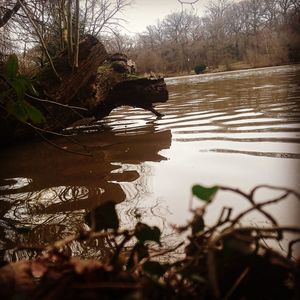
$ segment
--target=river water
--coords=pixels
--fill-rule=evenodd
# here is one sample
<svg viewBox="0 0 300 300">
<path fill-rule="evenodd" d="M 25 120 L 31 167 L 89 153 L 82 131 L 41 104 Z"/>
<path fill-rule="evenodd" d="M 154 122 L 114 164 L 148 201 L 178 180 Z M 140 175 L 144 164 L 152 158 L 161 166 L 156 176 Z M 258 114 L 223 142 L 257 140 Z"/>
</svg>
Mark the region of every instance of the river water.
<svg viewBox="0 0 300 300">
<path fill-rule="evenodd" d="M 221 185 L 240 189 L 248 193 L 255 185 L 264 184 L 287 187 L 300 192 L 300 66 L 295 66 L 278 67 L 166 79 L 170 98 L 169 102 L 156 106 L 158 110 L 166 115 L 161 119 L 156 119 L 150 112 L 126 107 L 115 110 L 109 117 L 98 123 L 67 130 L 66 135 L 79 131 L 80 135 L 70 138 L 59 138 L 54 142 L 69 151 L 80 152 L 91 156 L 75 154 L 57 149 L 45 142 L 29 144 L 2 150 L 0 160 L 0 249 L 5 259 L 16 260 L 35 256 L 35 251 L 17 251 L 13 248 L 21 244 L 41 245 L 62 238 L 85 226 L 84 215 L 106 201 L 115 201 L 122 225 L 131 228 L 138 220 L 163 228 L 165 244 L 175 244 L 179 239 L 170 226 L 184 224 L 190 217 L 189 207 L 192 184 L 201 184 L 206 186 Z M 237 212 L 248 207 L 248 203 L 236 195 L 228 192 L 220 192 L 208 211 L 206 219 L 210 225 L 217 218 L 223 206 L 233 207 Z M 269 208 L 282 225 L 299 225 L 300 204 L 290 196 L 285 202 Z M 102 246 L 96 242 L 83 249 L 78 243 L 70 248 L 74 255 L 101 256 Z M 256 226 L 269 224 L 263 217 L 254 214 L 247 217 L 246 222 Z M 274 191 L 263 189 L 258 195 L 257 201 L 269 199 L 276 196 Z M 194 202 L 194 207 L 202 204 Z"/>
</svg>

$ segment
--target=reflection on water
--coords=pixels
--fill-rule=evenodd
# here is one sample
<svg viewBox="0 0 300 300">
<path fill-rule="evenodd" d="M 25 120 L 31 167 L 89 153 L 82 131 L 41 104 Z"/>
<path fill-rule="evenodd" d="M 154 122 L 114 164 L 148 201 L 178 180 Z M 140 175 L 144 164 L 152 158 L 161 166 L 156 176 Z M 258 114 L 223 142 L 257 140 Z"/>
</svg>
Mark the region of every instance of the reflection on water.
<svg viewBox="0 0 300 300">
<path fill-rule="evenodd" d="M 0 195 L 0 249 L 11 249 L 22 243 L 42 244 L 53 241 L 73 232 L 82 227 L 86 213 L 109 200 L 116 201 L 123 226 L 132 226 L 137 219 L 166 229 L 169 223 L 183 224 L 188 218 L 188 204 L 191 184 L 198 183 L 209 185 L 220 184 L 236 187 L 248 191 L 257 184 L 269 184 L 289 187 L 299 191 L 300 145 L 300 67 L 279 67 L 273 68 L 166 79 L 171 98 L 168 102 L 158 106 L 158 110 L 167 115 L 162 120 L 155 120 L 150 113 L 137 109 L 122 108 L 115 111 L 102 122 L 81 127 L 76 129 L 89 134 L 76 137 L 94 156 L 89 157 L 63 152 L 44 143 L 40 143 L 7 149 L 1 152 Z M 223 205 L 232 206 L 240 209 L 248 207 L 238 197 L 226 194 L 218 195 L 207 216 L 208 220 L 214 220 Z M 289 202 L 272 208 L 287 226 L 298 222 L 299 205 L 293 198 Z M 97 240 L 83 250 L 82 245 L 73 244 L 70 249 L 74 254 L 101 255 L 107 247 L 103 241 Z M 10 250 L 5 252 L 8 259 L 17 259 L 34 255 L 35 251 L 27 252 Z M 60 145 L 76 151 L 76 146 L 63 139 L 57 141 Z M 266 222 L 253 216 L 248 221 L 256 224 Z M 273 196 L 266 191 L 259 196 L 263 199 Z M 167 229 L 166 235 L 172 234 L 171 229 Z M 173 240 L 166 237 L 167 243 Z"/>
<path fill-rule="evenodd" d="M 169 129 L 153 134 L 153 126 L 145 133 L 132 136 L 118 135 L 108 130 L 100 134 L 82 136 L 78 141 L 83 144 L 89 149 L 93 156 L 89 157 L 67 153 L 52 147 L 44 143 L 39 143 L 9 150 L 2 153 L 1 158 L 1 164 L 5 172 L 0 172 L 7 178 L 2 178 L 2 186 L 0 190 L 1 202 L 1 230 L 0 237 L 5 246 L 11 248 L 22 243 L 32 243 L 39 245 L 56 240 L 81 228 L 86 212 L 108 201 L 120 202 L 131 199 L 140 200 L 147 191 L 147 176 L 151 171 L 147 165 L 142 165 L 146 161 L 158 162 L 167 158 L 157 153 L 163 149 L 169 148 L 171 143 L 171 133 Z M 26 230 L 26 234 L 19 234 Z"/>
</svg>

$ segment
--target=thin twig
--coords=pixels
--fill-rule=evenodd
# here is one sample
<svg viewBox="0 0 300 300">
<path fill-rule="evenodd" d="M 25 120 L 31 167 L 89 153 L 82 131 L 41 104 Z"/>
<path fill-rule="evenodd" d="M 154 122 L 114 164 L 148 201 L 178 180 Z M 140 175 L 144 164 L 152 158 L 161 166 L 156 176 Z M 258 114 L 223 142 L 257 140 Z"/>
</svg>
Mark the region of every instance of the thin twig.
<svg viewBox="0 0 300 300">
<path fill-rule="evenodd" d="M 78 233 L 65 237 L 65 238 L 55 242 L 53 244 L 49 245 L 45 248 L 46 251 L 50 251 L 56 249 L 60 249 L 64 247 L 68 244 L 77 240 L 90 240 L 103 237 L 107 237 L 113 233 L 116 236 L 120 236 L 125 234 L 126 233 L 130 235 L 133 235 L 134 231 L 122 230 L 118 230 L 113 232 L 111 231 L 91 232 Z"/>
<path fill-rule="evenodd" d="M 72 134 L 68 135 L 64 135 L 64 137 L 72 143 L 73 143 L 80 146 L 87 152 L 89 152 L 89 151 L 85 145 L 77 141 Z M 62 127 L 63 128 L 65 128 L 65 124 L 60 120 L 55 118 L 55 117 L 51 111 L 46 107 L 43 108 L 50 114 L 52 118 L 56 119 L 58 121 Z M 76 113 L 80 116 L 82 115 L 76 111 L 74 111 L 71 107 L 71 110 L 75 113 Z M 54 132 L 50 131 L 52 132 L 50 133 L 56 133 Z M 92 157 L 92 154 L 91 155 Z"/>
<path fill-rule="evenodd" d="M 218 219 L 218 220 L 217 224 L 221 224 L 229 221 L 230 219 L 230 217 L 232 213 L 232 208 L 230 207 L 223 207 L 220 215 Z M 225 219 L 224 217 L 225 215 Z"/>
<path fill-rule="evenodd" d="M 17 15 L 17 13 L 21 6 L 20 3 L 24 1 L 25 0 L 21 0 L 17 2 L 12 9 L 6 9 L 6 11 L 0 19 L 0 28 L 4 26 L 16 13 Z"/>
<path fill-rule="evenodd" d="M 156 257 L 162 256 L 171 252 L 174 252 L 175 251 L 185 244 L 186 243 L 182 242 L 180 243 L 174 247 L 169 249 L 167 249 L 158 253 L 148 256 L 150 257 L 146 259 L 148 260 Z"/>
<path fill-rule="evenodd" d="M 158 253 L 151 255 L 148 257 L 143 258 L 132 270 L 133 271 L 134 271 L 144 264 L 146 262 L 153 258 L 162 256 L 171 252 L 173 252 L 180 248 L 180 247 L 184 245 L 184 242 L 182 242 L 180 243 L 174 247 Z"/>
<path fill-rule="evenodd" d="M 41 138 L 51 145 L 60 150 L 62 150 L 69 153 L 76 154 L 84 156 L 92 157 L 92 154 L 86 153 L 70 150 L 66 148 L 62 147 L 48 139 L 40 132 L 38 131 L 36 131 L 38 135 L 40 135 Z"/>
<path fill-rule="evenodd" d="M 261 207 L 268 205 L 274 204 L 286 198 L 289 194 L 289 192 L 286 192 L 286 193 L 279 197 L 274 199 L 253 205 L 254 206 L 244 211 L 238 215 L 235 219 L 230 222 L 232 222 L 232 226 L 239 222 L 241 218 L 242 218 L 247 214 L 254 210 L 258 210 L 261 213 L 265 215 L 271 220 L 273 224 L 277 225 L 277 223 L 275 219 L 270 215 L 264 211 L 262 211 Z"/>
<path fill-rule="evenodd" d="M 192 5 L 198 2 L 200 0 L 187 1 L 189 0 L 178 0 L 179 3 L 184 4 L 188 4 Z"/>
<path fill-rule="evenodd" d="M 139 283 L 135 283 L 117 282 L 99 282 L 95 283 L 90 283 L 80 284 L 76 283 L 72 288 L 77 289 L 120 289 L 139 289 L 143 286 Z"/>
<path fill-rule="evenodd" d="M 221 234 L 218 238 L 218 240 L 220 240 L 227 236 L 234 234 L 236 231 L 236 233 L 251 232 L 270 233 L 278 231 L 283 232 L 300 233 L 300 229 L 299 227 L 289 226 L 285 226 L 263 227 L 259 227 L 247 226 L 249 227 L 233 228 L 229 228 Z"/>
<path fill-rule="evenodd" d="M 41 128 L 34 125 L 28 122 L 24 122 L 20 121 L 24 124 L 34 129 L 39 132 L 50 134 L 57 136 L 64 137 L 70 137 L 73 135 L 68 135 L 52 131 Z"/>
<path fill-rule="evenodd" d="M 252 189 L 252 191 L 250 193 L 251 197 L 253 197 L 254 193 L 259 189 L 265 188 L 268 189 L 281 191 L 285 191 L 289 193 L 295 195 L 300 201 L 300 194 L 297 192 L 295 190 L 283 187 L 279 187 L 270 185 L 259 185 Z"/>
<path fill-rule="evenodd" d="M 290 242 L 288 246 L 288 249 L 287 258 L 290 259 L 292 258 L 293 250 L 294 245 L 298 243 L 300 243 L 300 238 L 298 239 L 296 239 Z"/>
<path fill-rule="evenodd" d="M 30 22 L 33 26 L 37 34 L 43 49 L 47 57 L 49 63 L 55 75 L 59 80 L 60 81 L 62 80 L 58 73 L 57 72 L 54 65 L 50 55 L 48 51 L 44 40 L 37 26 L 33 20 L 31 16 L 31 13 L 29 9 L 19 0 L 19 2 L 24 12 L 28 18 Z"/>
<path fill-rule="evenodd" d="M 25 94 L 26 96 L 34 100 L 41 102 L 43 102 L 56 105 L 59 106 L 60 106 L 72 109 L 80 110 L 84 111 L 88 111 L 88 109 L 81 107 L 70 105 L 63 104 L 58 102 L 46 99 L 42 99 L 31 95 L 26 93 Z"/>
<path fill-rule="evenodd" d="M 238 278 L 235 282 L 234 284 L 223 299 L 224 300 L 228 300 L 236 290 L 237 288 L 241 283 L 245 277 L 246 277 L 250 270 L 249 266 L 248 268 L 245 269 Z"/>
<path fill-rule="evenodd" d="M 250 201 L 251 204 L 255 204 L 253 200 L 253 196 L 252 198 L 251 194 L 247 194 L 244 192 L 238 189 L 224 186 L 218 186 L 219 189 L 225 191 L 230 191 L 234 193 L 239 194 L 245 198 L 249 201 Z"/>
</svg>

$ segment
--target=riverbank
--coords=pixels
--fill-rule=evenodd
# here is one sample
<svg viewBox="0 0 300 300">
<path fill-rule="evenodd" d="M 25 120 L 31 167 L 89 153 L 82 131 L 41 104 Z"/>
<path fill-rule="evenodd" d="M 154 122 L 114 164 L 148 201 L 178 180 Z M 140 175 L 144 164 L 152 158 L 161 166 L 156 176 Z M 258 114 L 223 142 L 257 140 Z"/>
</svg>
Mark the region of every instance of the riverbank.
<svg viewBox="0 0 300 300">
<path fill-rule="evenodd" d="M 201 74 L 183 75 L 174 76 L 170 77 L 165 77 L 166 81 L 171 80 L 175 78 L 178 78 L 183 77 L 189 79 L 187 78 L 200 77 L 209 77 L 228 74 L 234 75 L 235 74 L 241 74 L 250 72 L 254 70 L 258 72 L 266 70 L 275 71 L 273 70 L 278 70 L 279 72 L 289 67 L 295 67 L 296 69 L 300 68 L 300 64 L 295 64 L 293 65 L 289 65 L 273 66 L 267 67 L 253 68 L 237 70 L 228 71 L 212 72 L 205 72 Z"/>
<path fill-rule="evenodd" d="M 221 65 L 216 68 L 207 68 L 204 72 L 200 74 L 196 74 L 193 70 L 189 73 L 188 72 L 164 74 L 164 78 L 172 78 L 184 76 L 191 76 L 206 75 L 220 73 L 224 73 L 233 72 L 256 69 L 258 70 L 262 69 L 273 68 L 279 68 L 289 66 L 299 66 L 300 64 L 300 63 L 291 64 L 287 64 L 272 66 L 268 65 L 264 66 L 253 66 L 253 65 L 242 62 L 237 62 L 229 65 L 231 66 Z"/>
</svg>

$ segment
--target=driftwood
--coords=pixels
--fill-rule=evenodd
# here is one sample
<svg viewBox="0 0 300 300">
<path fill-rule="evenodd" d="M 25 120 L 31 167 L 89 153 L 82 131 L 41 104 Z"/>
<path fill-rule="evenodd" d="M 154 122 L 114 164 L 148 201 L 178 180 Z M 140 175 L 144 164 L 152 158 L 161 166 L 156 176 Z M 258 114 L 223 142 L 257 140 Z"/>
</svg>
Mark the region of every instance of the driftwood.
<svg viewBox="0 0 300 300">
<path fill-rule="evenodd" d="M 83 117 L 94 117 L 99 120 L 108 115 L 114 108 L 125 105 L 142 108 L 153 112 L 157 117 L 163 116 L 153 108 L 153 103 L 158 102 L 164 102 L 168 100 L 168 92 L 163 78 L 140 78 L 131 73 L 131 68 L 127 63 L 127 57 L 121 54 L 109 56 L 103 45 L 95 38 L 89 35 L 80 43 L 79 60 L 79 65 L 77 70 L 73 71 L 68 65 L 67 53 L 64 52 L 55 62 L 56 68 L 63 81 L 59 82 L 53 75 L 49 81 L 49 69 L 45 70 L 40 76 L 40 84 L 46 96 L 57 103 L 84 108 L 86 111 L 71 109 L 57 105 L 47 105 L 47 111 L 52 117 L 48 129 L 55 130 L 68 126 L 73 122 Z M 55 123 L 53 119 L 59 120 L 60 124 Z"/>
<path fill-rule="evenodd" d="M 28 101 L 40 109 L 46 118 L 46 122 L 40 126 L 44 132 L 49 131 L 58 132 L 74 123 L 74 122 L 84 118 L 94 117 L 98 120 L 110 114 L 113 109 L 123 105 L 127 105 L 148 110 L 154 113 L 158 117 L 163 116 L 153 108 L 153 103 L 160 102 L 164 102 L 168 100 L 168 92 L 163 78 L 142 78 L 132 74 L 133 66 L 128 63 L 127 57 L 123 54 L 109 55 L 102 44 L 94 37 L 89 35 L 80 43 L 79 54 L 79 66 L 75 71 L 69 66 L 67 52 L 62 52 L 54 61 L 55 68 L 61 79 L 61 82 L 56 77 L 50 67 L 46 67 L 36 75 L 36 86 L 39 91 L 38 97 L 28 95 Z M 20 128 L 19 124 L 15 126 L 2 120 L 2 129 L 0 133 L 1 137 L 6 140 L 10 137 L 21 137 L 28 136 L 28 130 Z"/>
</svg>

